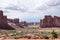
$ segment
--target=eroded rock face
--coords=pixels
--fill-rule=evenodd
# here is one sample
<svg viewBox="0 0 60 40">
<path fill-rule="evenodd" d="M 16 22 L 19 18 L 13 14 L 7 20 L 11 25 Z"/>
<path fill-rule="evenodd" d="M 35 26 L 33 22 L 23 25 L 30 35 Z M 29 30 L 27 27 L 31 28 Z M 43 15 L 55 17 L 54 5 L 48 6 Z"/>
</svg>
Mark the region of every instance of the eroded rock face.
<svg viewBox="0 0 60 40">
<path fill-rule="evenodd" d="M 28 24 L 26 21 L 18 23 L 22 26 L 26 26 L 27 28 Z"/>
<path fill-rule="evenodd" d="M 19 24 L 19 19 L 17 18 L 13 18 L 15 19 L 7 19 L 8 21 L 16 24 Z"/>
<path fill-rule="evenodd" d="M 4 26 L 7 25 L 7 16 L 3 16 L 3 12 L 4 11 L 0 10 L 0 26 Z"/>
<path fill-rule="evenodd" d="M 60 27 L 60 17 L 54 16 L 54 21 L 53 22 L 54 26 L 56 26 Z"/>
<path fill-rule="evenodd" d="M 13 18 L 15 19 L 8 19 L 8 21 L 15 24 L 20 27 L 27 26 L 28 26 L 27 22 L 26 21 L 22 22 L 24 21 L 21 22 L 20 23 L 18 18 Z"/>
<path fill-rule="evenodd" d="M 13 23 L 17 25 L 18 26 L 20 26 L 19 22 L 19 18 L 16 18 L 12 19 L 7 19 L 9 24 L 9 22 L 12 23 Z"/>
<path fill-rule="evenodd" d="M 40 26 L 41 28 L 52 27 L 60 27 L 60 17 L 55 16 L 53 17 L 49 15 L 47 17 L 47 14 L 43 20 L 40 20 Z"/>
<path fill-rule="evenodd" d="M 10 27 L 7 22 L 7 16 L 5 16 L 4 17 L 3 12 L 4 11 L 0 10 L 0 29 L 14 29 Z"/>
</svg>

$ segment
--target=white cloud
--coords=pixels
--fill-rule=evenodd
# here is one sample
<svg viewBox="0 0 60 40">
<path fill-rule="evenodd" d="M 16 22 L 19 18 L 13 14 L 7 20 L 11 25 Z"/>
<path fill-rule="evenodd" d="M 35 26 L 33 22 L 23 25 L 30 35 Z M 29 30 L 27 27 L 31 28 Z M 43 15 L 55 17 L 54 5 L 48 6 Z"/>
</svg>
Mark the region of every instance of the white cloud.
<svg viewBox="0 0 60 40">
<path fill-rule="evenodd" d="M 37 21 L 42 18 L 43 18 L 44 15 L 58 15 L 59 17 L 60 10 L 59 12 L 60 8 L 60 1 L 58 0 L 7 0 L 3 1 L 5 0 L 0 0 L 0 9 L 3 9 L 4 11 L 4 15 L 7 15 L 9 19 L 10 18 L 15 18 L 15 17 L 19 18 L 23 20 L 30 21 L 30 20 L 33 21 Z"/>
</svg>

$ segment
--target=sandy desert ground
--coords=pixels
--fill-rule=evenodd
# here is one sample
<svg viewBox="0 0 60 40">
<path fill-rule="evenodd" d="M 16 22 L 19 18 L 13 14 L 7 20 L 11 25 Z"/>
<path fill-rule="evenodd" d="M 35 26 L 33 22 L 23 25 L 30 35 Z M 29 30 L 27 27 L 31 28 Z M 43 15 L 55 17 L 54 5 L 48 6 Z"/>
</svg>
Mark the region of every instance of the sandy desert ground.
<svg viewBox="0 0 60 40">
<path fill-rule="evenodd" d="M 31 25 L 28 27 L 20 28 L 20 30 L 0 30 L 0 40 L 52 40 L 51 38 L 49 39 L 42 39 L 38 38 L 36 39 L 32 39 L 24 38 L 24 36 L 28 35 L 33 36 L 31 35 L 36 35 L 41 36 L 42 32 L 44 33 L 42 34 L 50 35 L 50 31 L 51 33 L 52 31 L 53 30 L 58 33 L 59 36 L 58 39 L 53 39 L 54 40 L 60 40 L 60 28 L 43 28 L 37 27 L 40 25 Z M 31 28 L 31 26 L 32 26 L 32 27 Z M 19 39 L 19 37 L 20 37 L 20 38 Z M 21 39 L 21 37 L 22 37 L 22 38 Z M 16 38 L 17 39 L 15 39 L 15 38 Z"/>
<path fill-rule="evenodd" d="M 28 39 L 24 38 L 18 39 L 4 39 L 0 38 L 0 40 L 60 40 L 60 39 Z"/>
</svg>

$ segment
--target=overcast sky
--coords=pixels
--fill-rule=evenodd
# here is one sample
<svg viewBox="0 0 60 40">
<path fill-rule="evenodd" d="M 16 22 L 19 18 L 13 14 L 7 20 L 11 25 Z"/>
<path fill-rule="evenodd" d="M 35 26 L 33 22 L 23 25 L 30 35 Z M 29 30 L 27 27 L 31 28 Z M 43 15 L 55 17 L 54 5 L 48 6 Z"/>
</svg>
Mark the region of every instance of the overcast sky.
<svg viewBox="0 0 60 40">
<path fill-rule="evenodd" d="M 60 0 L 0 0 L 0 11 L 2 9 L 4 11 L 4 15 L 7 15 L 8 18 L 18 18 L 22 21 L 35 22 L 37 22 L 45 16 L 43 15 L 50 15 L 55 16 L 53 15 L 60 16 Z"/>
</svg>

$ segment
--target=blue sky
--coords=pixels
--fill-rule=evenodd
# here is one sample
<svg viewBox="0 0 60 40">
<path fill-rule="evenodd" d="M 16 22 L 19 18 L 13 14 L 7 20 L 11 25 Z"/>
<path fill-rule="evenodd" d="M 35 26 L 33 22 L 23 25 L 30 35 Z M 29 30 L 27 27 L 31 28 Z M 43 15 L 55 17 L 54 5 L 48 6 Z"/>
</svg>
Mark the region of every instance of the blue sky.
<svg viewBox="0 0 60 40">
<path fill-rule="evenodd" d="M 39 20 L 41 19 L 46 15 L 50 15 L 55 16 L 53 15 L 58 16 L 60 16 L 60 0 L 0 0 L 0 10 L 3 10 L 4 11 L 4 15 L 7 15 L 8 18 L 19 18 L 21 22 L 22 21 L 35 22 L 41 21 Z"/>
</svg>

